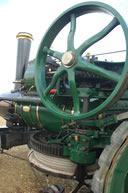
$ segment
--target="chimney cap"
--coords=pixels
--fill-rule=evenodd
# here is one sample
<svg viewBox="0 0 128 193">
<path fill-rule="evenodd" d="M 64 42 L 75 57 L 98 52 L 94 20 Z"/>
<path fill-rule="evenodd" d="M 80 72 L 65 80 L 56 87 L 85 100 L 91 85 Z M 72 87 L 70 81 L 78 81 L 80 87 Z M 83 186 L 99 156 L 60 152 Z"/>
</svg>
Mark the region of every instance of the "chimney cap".
<svg viewBox="0 0 128 193">
<path fill-rule="evenodd" d="M 19 32 L 16 36 L 17 39 L 24 39 L 33 40 L 33 38 L 32 34 L 25 32 Z"/>
</svg>

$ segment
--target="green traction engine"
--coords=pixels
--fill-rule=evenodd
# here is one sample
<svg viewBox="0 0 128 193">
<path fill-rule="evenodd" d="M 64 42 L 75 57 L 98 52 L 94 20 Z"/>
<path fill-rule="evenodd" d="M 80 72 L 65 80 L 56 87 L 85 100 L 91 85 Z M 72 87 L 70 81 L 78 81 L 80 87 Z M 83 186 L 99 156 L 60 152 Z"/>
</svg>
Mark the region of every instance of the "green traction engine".
<svg viewBox="0 0 128 193">
<path fill-rule="evenodd" d="M 100 2 L 84 2 L 71 7 L 60 15 L 51 25 L 45 34 L 39 46 L 36 57 L 33 61 L 28 62 L 29 56 L 30 45 L 33 38 L 31 34 L 25 32 L 17 34 L 18 43 L 17 66 L 14 90 L 0 95 L 0 114 L 6 121 L 6 126 L 0 128 L 0 145 L 1 149 L 8 149 L 16 145 L 28 144 L 30 151 L 28 155 L 29 161 L 33 167 L 45 173 L 61 177 L 73 179 L 79 181 L 78 185 L 74 191 L 75 193 L 84 183 L 92 193 L 128 193 L 128 27 L 120 14 L 110 6 Z M 114 62 L 102 61 L 92 56 L 88 57 L 84 57 L 84 53 L 92 46 L 102 41 L 118 27 L 120 27 L 125 40 L 126 52 L 125 61 L 121 62 Z M 107 15 L 110 19 L 109 23 L 96 33 L 87 39 L 86 36 L 82 43 L 76 48 L 74 43 L 76 38 L 77 24 L 80 18 L 94 13 Z M 52 44 L 63 28 L 68 25 L 69 29 L 66 41 L 66 48 L 63 52 L 52 48 Z M 88 31 L 89 26 L 83 25 Z M 111 48 L 111 42 L 109 44 Z"/>
</svg>

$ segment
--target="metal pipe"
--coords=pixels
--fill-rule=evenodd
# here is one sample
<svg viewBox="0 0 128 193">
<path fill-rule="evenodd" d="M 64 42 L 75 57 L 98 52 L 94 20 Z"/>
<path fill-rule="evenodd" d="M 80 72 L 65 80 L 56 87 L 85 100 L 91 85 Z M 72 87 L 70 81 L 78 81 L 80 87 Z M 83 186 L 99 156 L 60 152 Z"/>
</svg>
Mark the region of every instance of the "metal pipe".
<svg viewBox="0 0 128 193">
<path fill-rule="evenodd" d="M 21 86 L 22 81 L 24 77 L 24 74 L 28 66 L 29 56 L 30 52 L 31 42 L 33 39 L 32 35 L 29 33 L 23 32 L 19 32 L 21 33 L 18 33 L 16 37 L 18 40 L 18 47 L 17 54 L 16 71 L 16 78 L 14 84 L 15 82 L 15 86 L 14 90 L 19 90 L 19 89 Z"/>
</svg>

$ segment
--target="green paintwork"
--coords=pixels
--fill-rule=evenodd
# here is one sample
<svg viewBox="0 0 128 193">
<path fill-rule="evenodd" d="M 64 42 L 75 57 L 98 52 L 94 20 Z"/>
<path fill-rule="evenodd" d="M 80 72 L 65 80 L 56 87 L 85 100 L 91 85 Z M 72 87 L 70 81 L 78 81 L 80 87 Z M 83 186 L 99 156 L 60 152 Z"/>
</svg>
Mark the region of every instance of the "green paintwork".
<svg viewBox="0 0 128 193">
<path fill-rule="evenodd" d="M 87 165 L 95 163 L 96 156 L 96 152 L 91 152 L 87 153 L 89 152 L 85 152 L 83 151 L 78 149 L 77 151 L 77 149 L 73 149 L 70 153 L 70 160 L 71 160 L 76 163 L 83 164 L 87 164 Z"/>
<path fill-rule="evenodd" d="M 74 162 L 82 164 L 91 164 L 95 162 L 96 156 L 96 151 L 90 151 L 91 147 L 89 146 L 90 144 L 91 136 L 90 138 L 85 135 L 79 135 L 77 134 L 76 136 L 78 137 L 78 141 L 75 140 L 75 133 L 73 136 L 72 134 L 72 139 L 69 144 L 70 148 L 70 159 Z"/>
<path fill-rule="evenodd" d="M 61 127 L 65 124 L 67 124 L 69 123 L 68 119 L 67 121 L 55 116 L 45 108 L 41 106 L 39 106 L 38 113 L 39 118 L 38 116 L 37 118 L 37 111 L 36 113 L 37 109 L 36 111 L 37 106 L 33 105 L 31 107 L 30 103 L 29 105 L 27 104 L 22 104 L 24 103 L 17 105 L 16 108 L 16 113 L 17 113 L 22 116 L 27 126 L 31 127 L 35 127 L 39 129 L 46 128 L 50 130 L 55 132 L 59 132 Z M 30 111 L 29 112 L 25 112 L 23 109 L 24 106 L 30 107 Z"/>
<path fill-rule="evenodd" d="M 83 125 L 92 127 L 96 127 L 100 129 L 101 130 L 102 130 L 106 127 L 117 123 L 118 121 L 115 115 L 111 115 L 111 116 L 106 117 L 108 118 L 103 118 L 100 120 L 95 119 L 91 120 L 86 120 L 85 121 L 83 120 L 78 122 L 81 123 Z"/>
<path fill-rule="evenodd" d="M 105 146 L 110 144 L 110 137 L 112 133 L 112 131 L 102 132 L 95 130 L 89 130 L 82 134 L 80 134 L 76 133 L 74 129 L 72 129 L 66 128 L 66 130 L 62 129 L 63 135 L 63 137 L 58 139 L 50 140 L 49 143 L 58 144 L 64 144 L 64 149 L 63 156 L 65 157 L 69 157 L 69 159 L 76 163 L 83 164 L 91 164 L 95 163 L 96 157 L 96 153 L 99 148 L 103 149 Z"/>
<path fill-rule="evenodd" d="M 109 6 L 103 3 L 97 2 L 85 2 L 80 4 L 79 4 L 70 8 L 60 15 L 51 25 L 44 36 L 40 44 L 37 54 L 35 64 L 35 82 L 37 90 L 43 104 L 55 115 L 61 118 L 70 119 L 74 119 L 74 120 L 86 118 L 90 117 L 98 113 L 108 106 L 113 104 L 116 100 L 114 98 L 118 99 L 122 93 L 127 83 L 128 61 L 128 54 L 126 54 L 126 60 L 122 71 L 120 75 L 110 70 L 107 70 L 98 66 L 83 60 L 81 56 L 84 51 L 92 45 L 102 39 L 107 35 L 114 29 L 119 25 L 121 26 L 124 33 L 125 38 L 126 42 L 126 47 L 127 51 L 128 43 L 128 33 L 127 26 L 120 14 L 116 10 Z M 92 110 L 86 113 L 80 113 L 80 101 L 78 92 L 75 81 L 75 70 L 80 69 L 86 71 L 92 72 L 103 77 L 113 81 L 115 83 L 115 87 L 109 96 L 98 106 Z M 61 61 L 63 55 L 64 54 L 58 51 L 52 50 L 51 51 L 50 47 L 52 43 L 58 34 L 64 26 L 70 22 L 70 30 L 69 34 L 67 38 L 67 48 L 66 52 L 71 50 L 75 55 L 76 59 L 75 63 L 71 68 L 67 68 L 62 64 L 58 69 L 54 75 L 53 79 L 47 88 L 46 86 L 45 71 L 45 65 L 47 53 L 48 55 L 53 56 Z M 74 47 L 74 40 L 76 28 L 76 20 L 78 16 L 89 13 L 93 13 L 94 12 L 104 12 L 109 14 L 113 16 L 112 21 L 104 28 L 101 31 L 82 43 L 76 50 Z M 65 74 L 67 74 L 72 98 L 73 98 L 74 114 L 64 112 L 60 109 L 56 105 L 49 95 L 49 91 L 56 86 L 57 80 Z"/>
<path fill-rule="evenodd" d="M 128 144 L 126 144 L 122 149 L 117 158 L 115 161 L 114 166 L 109 175 L 108 182 L 107 180 L 105 191 L 104 189 L 104 193 L 116 193 L 114 192 L 123 193 L 127 193 L 128 191 Z"/>
<path fill-rule="evenodd" d="M 100 133 L 100 131 L 93 130 L 91 131 L 86 131 L 86 133 L 82 135 L 77 133 L 75 133 L 69 136 L 68 143 L 68 150 L 66 147 L 65 150 L 64 155 L 67 156 L 69 156 L 72 161 L 77 163 L 84 164 L 91 164 L 95 163 L 96 157 L 96 152 L 98 149 L 99 148 L 103 148 L 107 145 L 110 144 L 110 137 L 112 133 L 108 131 L 107 133 Z M 76 135 L 78 138 L 78 140 L 76 142 L 75 137 Z"/>
<path fill-rule="evenodd" d="M 24 78 L 25 85 L 29 88 L 31 88 L 31 86 L 35 86 L 34 73 L 35 68 L 34 61 L 33 63 L 29 65 L 25 73 Z"/>
</svg>

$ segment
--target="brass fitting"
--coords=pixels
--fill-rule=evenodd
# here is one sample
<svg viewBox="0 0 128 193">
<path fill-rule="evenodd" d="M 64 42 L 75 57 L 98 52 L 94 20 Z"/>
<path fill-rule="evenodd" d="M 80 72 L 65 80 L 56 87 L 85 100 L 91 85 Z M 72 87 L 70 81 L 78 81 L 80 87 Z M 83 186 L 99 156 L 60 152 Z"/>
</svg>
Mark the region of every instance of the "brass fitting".
<svg viewBox="0 0 128 193">
<path fill-rule="evenodd" d="M 33 40 L 33 38 L 32 34 L 24 32 L 21 32 L 17 34 L 16 37 L 18 39 L 24 39 Z"/>
</svg>

